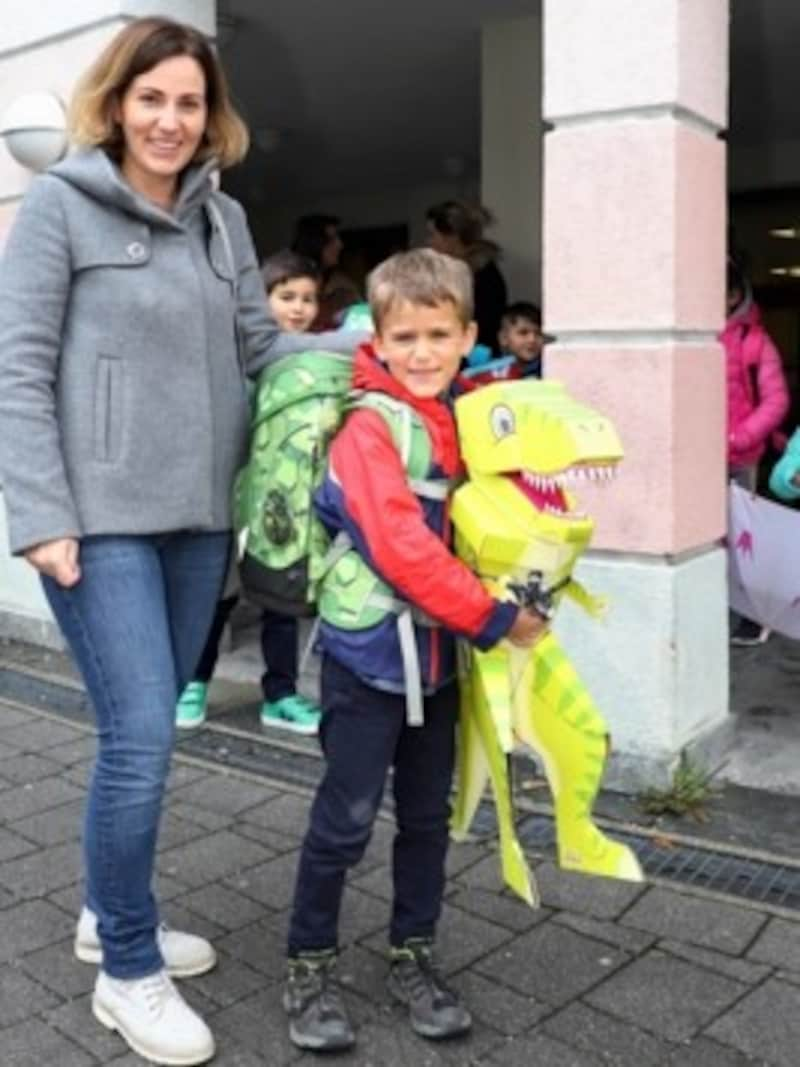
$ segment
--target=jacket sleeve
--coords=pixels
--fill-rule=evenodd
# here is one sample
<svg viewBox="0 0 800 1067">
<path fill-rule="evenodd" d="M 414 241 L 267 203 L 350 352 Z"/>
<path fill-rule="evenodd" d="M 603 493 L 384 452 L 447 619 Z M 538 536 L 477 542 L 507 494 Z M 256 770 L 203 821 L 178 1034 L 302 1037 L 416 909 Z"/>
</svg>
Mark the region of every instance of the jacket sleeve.
<svg viewBox="0 0 800 1067">
<path fill-rule="evenodd" d="M 68 227 L 56 178 L 44 176 L 34 179 L 20 207 L 0 261 L 0 476 L 6 505 L 11 551 L 18 554 L 46 540 L 81 536 L 81 527 L 65 469 L 56 408 L 56 390 L 63 325 L 70 292 L 72 269 Z"/>
<path fill-rule="evenodd" d="M 789 396 L 780 355 L 766 331 L 760 329 L 761 339 L 761 348 L 758 364 L 758 404 L 747 418 L 738 425 L 732 435 L 734 446 L 739 449 L 748 449 L 761 444 L 780 426 L 789 409 Z"/>
<path fill-rule="evenodd" d="M 226 214 L 231 230 L 231 236 L 238 272 L 238 301 L 237 316 L 240 341 L 243 346 L 248 376 L 255 377 L 268 364 L 287 354 L 311 350 L 323 350 L 352 355 L 360 345 L 371 338 L 367 331 L 331 331 L 323 333 L 285 333 L 280 330 L 269 308 L 251 236 L 242 207 L 235 201 L 226 197 L 224 203 L 232 209 Z"/>
<path fill-rule="evenodd" d="M 350 415 L 344 428 L 334 440 L 330 455 L 331 475 L 342 491 L 347 527 L 356 543 L 365 547 L 371 567 L 400 594 L 443 625 L 470 638 L 480 648 L 490 648 L 506 634 L 516 620 L 518 605 L 493 599 L 473 573 L 426 524 L 420 502 L 408 487 L 406 473 L 385 421 L 376 412 L 356 411 Z"/>
</svg>

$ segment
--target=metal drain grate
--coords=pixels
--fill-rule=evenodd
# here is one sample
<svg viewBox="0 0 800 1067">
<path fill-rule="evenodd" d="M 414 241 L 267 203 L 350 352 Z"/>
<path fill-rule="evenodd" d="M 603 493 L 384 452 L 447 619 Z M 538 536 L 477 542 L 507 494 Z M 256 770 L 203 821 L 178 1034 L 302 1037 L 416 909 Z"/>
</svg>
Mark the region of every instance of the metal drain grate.
<svg viewBox="0 0 800 1067">
<path fill-rule="evenodd" d="M 629 845 L 635 851 L 646 874 L 651 877 L 678 882 L 762 905 L 800 911 L 800 868 L 719 850 L 680 843 L 671 848 L 649 835 L 615 829 L 613 836 Z M 199 730 L 178 738 L 177 751 L 182 754 L 296 786 L 314 788 L 324 765 L 313 747 L 305 752 L 298 746 L 280 745 L 230 732 L 219 726 Z M 0 668 L 0 698 L 25 704 L 70 721 L 86 725 L 91 719 L 87 698 L 80 690 L 9 668 Z M 518 832 L 521 843 L 530 850 L 547 855 L 555 853 L 554 823 L 548 815 L 526 814 L 519 819 Z M 472 828 L 477 836 L 490 836 L 496 833 L 495 809 L 489 802 L 479 808 Z"/>
<path fill-rule="evenodd" d="M 715 849 L 681 844 L 673 846 L 661 845 L 656 837 L 615 829 L 610 831 L 616 839 L 630 846 L 636 854 L 646 874 L 651 877 L 674 881 L 757 903 L 800 911 L 800 869 L 774 862 L 753 859 Z M 555 836 L 553 819 L 544 815 L 526 815 L 518 822 L 518 835 L 524 847 L 547 854 L 555 853 Z M 486 833 L 495 832 L 494 812 L 487 804 L 480 809 L 475 821 L 476 831 Z"/>
</svg>

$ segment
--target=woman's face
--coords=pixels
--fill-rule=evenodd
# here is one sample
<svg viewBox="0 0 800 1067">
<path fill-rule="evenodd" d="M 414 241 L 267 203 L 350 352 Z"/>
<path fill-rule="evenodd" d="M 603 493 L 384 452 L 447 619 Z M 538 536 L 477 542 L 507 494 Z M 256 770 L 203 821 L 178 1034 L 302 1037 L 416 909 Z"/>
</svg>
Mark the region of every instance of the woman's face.
<svg viewBox="0 0 800 1067">
<path fill-rule="evenodd" d="M 337 265 L 343 248 L 343 243 L 336 226 L 332 224 L 326 227 L 325 232 L 326 240 L 321 253 L 321 265 L 323 269 L 331 269 Z"/>
<path fill-rule="evenodd" d="M 123 96 L 117 115 L 124 137 L 122 169 L 131 184 L 143 193 L 160 185 L 174 189 L 178 176 L 192 160 L 202 140 L 207 124 L 206 81 L 201 65 L 191 56 L 177 56 L 165 60 L 133 80 Z"/>
</svg>

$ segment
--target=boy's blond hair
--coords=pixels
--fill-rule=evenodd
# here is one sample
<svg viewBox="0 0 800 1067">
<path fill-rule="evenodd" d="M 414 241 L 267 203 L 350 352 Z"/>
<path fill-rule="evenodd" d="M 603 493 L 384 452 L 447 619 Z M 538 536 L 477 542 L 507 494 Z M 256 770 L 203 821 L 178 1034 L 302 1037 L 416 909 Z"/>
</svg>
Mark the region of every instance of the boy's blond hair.
<svg viewBox="0 0 800 1067">
<path fill-rule="evenodd" d="M 471 272 L 463 261 L 431 249 L 421 248 L 395 254 L 380 264 L 370 274 L 368 280 L 368 298 L 376 330 L 380 332 L 383 320 L 392 307 L 399 303 L 433 307 L 446 302 L 452 303 L 461 322 L 466 327 L 473 319 L 473 285 Z"/>
</svg>

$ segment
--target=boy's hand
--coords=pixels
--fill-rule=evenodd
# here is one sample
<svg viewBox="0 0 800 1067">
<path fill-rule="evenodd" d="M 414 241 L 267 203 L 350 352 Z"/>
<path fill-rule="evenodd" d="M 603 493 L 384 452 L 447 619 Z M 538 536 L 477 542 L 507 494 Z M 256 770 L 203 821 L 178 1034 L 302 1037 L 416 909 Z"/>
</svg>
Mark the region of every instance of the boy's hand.
<svg viewBox="0 0 800 1067">
<path fill-rule="evenodd" d="M 531 647 L 546 634 L 549 627 L 549 621 L 542 616 L 525 608 L 520 608 L 514 623 L 506 636 L 513 644 L 519 647 Z"/>
</svg>

